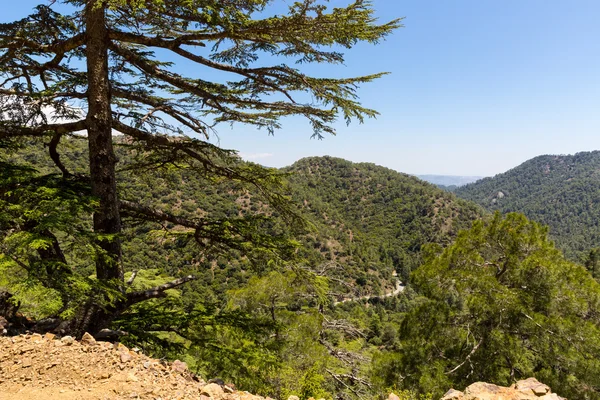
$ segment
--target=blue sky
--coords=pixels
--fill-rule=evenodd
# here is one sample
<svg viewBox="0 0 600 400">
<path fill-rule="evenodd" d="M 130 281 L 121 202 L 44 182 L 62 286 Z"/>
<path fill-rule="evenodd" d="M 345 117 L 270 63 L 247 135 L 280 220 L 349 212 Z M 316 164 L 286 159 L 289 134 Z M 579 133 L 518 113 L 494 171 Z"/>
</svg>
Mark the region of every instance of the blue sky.
<svg viewBox="0 0 600 400">
<path fill-rule="evenodd" d="M 417 174 L 492 175 L 505 171 L 532 157 L 543 154 L 563 154 L 600 149 L 600 26 L 597 22 L 600 6 L 598 0 L 435 0 L 372 0 L 382 22 L 395 17 L 405 17 L 404 27 L 377 46 L 360 45 L 347 52 L 346 66 L 313 68 L 319 73 L 351 76 L 386 71 L 393 73 L 365 86 L 359 91 L 362 103 L 381 112 L 380 116 L 363 124 L 339 125 L 338 135 L 321 140 L 310 140 L 311 128 L 298 119 L 288 120 L 275 136 L 243 126 L 219 127 L 220 145 L 240 151 L 245 157 L 269 166 L 282 167 L 302 157 L 327 154 L 352 160 L 372 162 L 404 172 Z M 22 0 L 4 4 L 0 20 L 7 21 L 23 16 L 40 0 Z M 346 4 L 341 0 L 332 0 L 333 5 Z"/>
</svg>

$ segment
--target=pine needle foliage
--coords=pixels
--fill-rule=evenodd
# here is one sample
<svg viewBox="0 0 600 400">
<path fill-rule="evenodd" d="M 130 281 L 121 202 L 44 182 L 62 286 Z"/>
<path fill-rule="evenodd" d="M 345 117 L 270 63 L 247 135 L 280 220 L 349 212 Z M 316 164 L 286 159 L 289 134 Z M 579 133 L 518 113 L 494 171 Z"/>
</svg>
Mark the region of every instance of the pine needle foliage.
<svg viewBox="0 0 600 400">
<path fill-rule="evenodd" d="M 46 143 L 47 155 L 54 165 L 52 173 L 27 171 L 4 156 L 0 198 L 3 203 L 1 234 L 2 250 L 18 267 L 47 287 L 67 294 L 75 284 L 65 284 L 74 276 L 83 276 L 71 260 L 87 259 L 86 290 L 69 330 L 80 335 L 86 330 L 94 332 L 108 326 L 115 317 L 137 303 L 165 295 L 166 291 L 195 279 L 193 273 L 149 289 L 136 291 L 126 286 L 122 246 L 124 227 L 133 220 L 170 225 L 181 228 L 203 248 L 234 248 L 246 252 L 261 248 L 274 257 L 290 243 L 263 234 L 264 218 L 188 218 L 160 211 L 119 196 L 113 135 L 123 135 L 119 143 L 137 153 L 137 160 L 124 168 L 142 174 L 173 168 L 190 170 L 210 182 L 233 181 L 260 195 L 290 223 L 301 223 L 281 190 L 282 174 L 259 165 L 240 162 L 236 152 L 212 144 L 219 126 L 243 124 L 273 132 L 282 127 L 281 118 L 299 116 L 309 121 L 315 138 L 334 133 L 337 119 L 361 121 L 378 113 L 358 103 L 357 87 L 380 77 L 382 73 L 346 78 L 316 77 L 303 72 L 303 63 L 343 64 L 343 51 L 361 42 L 376 43 L 400 26 L 400 19 L 378 24 L 370 1 L 356 0 L 343 7 L 329 8 L 326 1 L 306 0 L 293 3 L 282 14 L 274 0 L 65 0 L 39 4 L 29 17 L 0 25 L 0 148 L 9 151 L 36 139 Z M 67 136 L 88 140 L 88 167 L 83 173 L 70 170 L 61 155 L 61 139 Z M 73 307 L 73 300 L 63 293 L 63 311 Z M 192 73 L 177 67 L 182 62 L 195 66 Z M 67 248 L 79 248 L 77 258 Z M 44 207 L 54 210 L 48 213 L 41 212 Z M 17 180 L 27 180 L 13 188 Z"/>
</svg>

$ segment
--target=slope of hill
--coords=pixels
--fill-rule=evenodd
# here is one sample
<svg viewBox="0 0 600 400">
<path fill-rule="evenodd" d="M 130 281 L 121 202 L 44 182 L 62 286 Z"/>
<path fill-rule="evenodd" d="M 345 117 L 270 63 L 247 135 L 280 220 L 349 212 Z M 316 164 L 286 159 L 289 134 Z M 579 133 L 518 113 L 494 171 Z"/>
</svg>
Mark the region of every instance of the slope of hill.
<svg viewBox="0 0 600 400">
<path fill-rule="evenodd" d="M 459 230 L 470 226 L 482 213 L 481 208 L 416 178 L 371 164 L 356 164 L 329 156 L 302 159 L 281 172 L 287 173 L 287 186 L 281 190 L 289 196 L 292 206 L 308 223 L 309 229 L 291 228 L 258 192 L 231 181 L 210 179 L 191 169 L 173 167 L 119 171 L 120 199 L 191 220 L 231 221 L 260 216 L 273 217 L 260 222 L 259 234 L 240 248 L 213 248 L 195 243 L 190 234 L 173 219 L 161 225 L 142 222 L 130 214 L 124 219 L 123 258 L 127 279 L 134 279 L 131 290 L 144 290 L 188 274 L 198 277 L 159 303 L 149 303 L 122 315 L 113 326 L 130 334 L 124 338 L 128 344 L 142 346 L 152 355 L 171 359 L 184 358 L 192 370 L 207 376 L 219 376 L 236 382 L 241 388 L 265 395 L 281 397 L 312 387 L 315 393 L 333 393 L 343 397 L 356 390 L 366 396 L 374 390 L 368 383 L 372 351 L 383 345 L 393 346 L 397 337 L 395 322 L 411 300 L 402 296 L 380 296 L 398 289 L 398 277 L 405 282 L 410 271 L 420 264 L 422 245 L 433 242 L 444 246 L 450 244 Z M 56 315 L 61 310 L 61 300 L 44 292 L 41 285 L 23 285 L 22 273 L 0 273 L 0 286 L 15 294 L 22 303 L 21 311 L 37 319 Z M 39 174 L 58 173 L 38 141 L 0 158 L 39 170 Z M 61 158 L 67 169 L 75 174 L 84 174 L 86 149 L 80 141 L 65 138 L 61 143 Z M 77 275 L 87 278 L 93 273 L 93 261 L 63 234 L 56 236 L 65 243 L 65 255 Z M 253 252 L 264 240 L 294 240 L 298 245 L 294 254 L 286 253 L 277 258 L 270 252 Z M 333 305 L 346 298 L 364 298 L 368 297 L 389 305 L 390 315 L 380 305 L 366 308 L 358 301 Z M 117 143 L 118 156 L 125 166 L 134 158 L 127 143 Z M 338 380 L 348 376 L 357 378 L 343 383 L 354 387 L 342 386 Z M 83 230 L 89 223 L 86 215 L 80 222 Z M 164 228 L 170 228 L 177 235 L 167 235 Z M 6 263 L 15 272 L 20 266 Z"/>
<path fill-rule="evenodd" d="M 433 242 L 444 245 L 449 243 L 459 230 L 470 227 L 472 221 L 480 216 L 480 212 L 474 204 L 458 199 L 453 195 L 411 176 L 369 163 L 353 163 L 342 159 L 330 157 L 313 157 L 300 160 L 285 170 L 292 173 L 289 179 L 292 197 L 318 226 L 319 235 L 328 239 L 329 259 L 349 265 L 356 265 L 362 273 L 368 273 L 368 269 L 396 271 L 405 279 L 410 271 L 420 263 L 419 252 L 423 244 Z M 314 237 L 311 246 L 322 239 Z"/>
<path fill-rule="evenodd" d="M 545 155 L 534 158 L 505 173 L 467 185 L 456 190 L 457 196 L 476 202 L 491 211 L 498 210 L 505 213 L 514 211 L 523 213 L 529 218 L 548 225 L 550 229 L 550 236 L 555 240 L 557 245 L 570 259 L 579 259 L 592 248 L 598 247 L 600 240 L 600 166 L 600 151 L 578 153 L 574 155 Z"/>
</svg>

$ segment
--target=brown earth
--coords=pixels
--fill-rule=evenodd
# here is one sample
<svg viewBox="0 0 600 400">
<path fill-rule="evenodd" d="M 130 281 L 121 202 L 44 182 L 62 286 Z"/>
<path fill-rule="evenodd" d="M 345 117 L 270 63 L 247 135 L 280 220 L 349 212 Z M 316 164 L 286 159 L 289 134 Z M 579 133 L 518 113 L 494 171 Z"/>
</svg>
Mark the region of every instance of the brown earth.
<svg viewBox="0 0 600 400">
<path fill-rule="evenodd" d="M 172 365 L 145 356 L 122 345 L 96 341 L 87 334 L 80 343 L 67 336 L 59 340 L 50 334 L 45 335 L 33 334 L 10 337 L 0 337 L 0 400 L 104 400 L 123 399 L 162 400 L 173 399 L 184 400 L 188 399 L 203 400 L 213 399 L 224 400 L 259 400 L 264 398 L 213 383 L 208 384 L 187 370 L 185 363 L 175 361 Z"/>
</svg>

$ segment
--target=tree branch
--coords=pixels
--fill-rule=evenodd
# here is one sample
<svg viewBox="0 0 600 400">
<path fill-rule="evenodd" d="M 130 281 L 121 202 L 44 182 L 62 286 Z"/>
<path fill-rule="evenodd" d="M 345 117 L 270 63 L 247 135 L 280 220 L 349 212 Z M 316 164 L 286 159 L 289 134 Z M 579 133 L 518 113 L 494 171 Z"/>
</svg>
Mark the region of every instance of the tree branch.
<svg viewBox="0 0 600 400">
<path fill-rule="evenodd" d="M 49 154 L 51 158 L 55 164 L 60 170 L 65 178 L 66 178 L 72 175 L 66 168 L 60 159 L 60 156 L 57 150 L 57 147 L 63 134 L 61 133 L 56 133 L 51 140 L 49 144 Z"/>
<path fill-rule="evenodd" d="M 182 217 L 173 215 L 160 210 L 148 207 L 126 200 L 120 200 L 120 209 L 151 218 L 151 221 L 166 221 L 189 228 L 200 229 L 204 226 L 204 224 Z"/>
<path fill-rule="evenodd" d="M 12 137 L 40 137 L 52 134 L 63 134 L 70 133 L 87 129 L 87 124 L 85 120 L 79 120 L 81 121 L 59 124 L 49 124 L 32 127 L 16 126 L 4 125 L 0 123 L 0 140 Z"/>
<path fill-rule="evenodd" d="M 166 295 L 165 291 L 176 288 L 186 283 L 197 279 L 197 277 L 193 275 L 190 275 L 183 277 L 147 290 L 140 291 L 136 292 L 128 293 L 126 302 L 128 306 L 147 300 L 155 298 L 165 297 Z"/>
<path fill-rule="evenodd" d="M 473 348 L 470 353 L 466 356 L 465 360 L 451 370 L 445 373 L 446 374 L 448 375 L 453 373 L 461 367 L 467 362 L 468 362 L 473 355 L 483 342 L 483 337 Z"/>
<path fill-rule="evenodd" d="M 137 102 L 155 108 L 160 108 L 160 111 L 172 117 L 195 132 L 203 135 L 207 140 L 209 136 L 207 132 L 210 128 L 208 125 L 186 113 L 178 110 L 165 99 L 159 99 L 130 91 L 119 89 L 121 88 L 112 88 L 112 93 L 114 97 Z"/>
<path fill-rule="evenodd" d="M 218 70 L 228 72 L 235 73 L 258 82 L 274 91 L 284 94 L 292 103 L 296 103 L 288 91 L 277 85 L 266 80 L 265 76 L 274 77 L 280 79 L 286 77 L 280 73 L 284 71 L 289 75 L 293 70 L 278 68 L 272 70 L 268 68 L 243 68 L 216 62 L 181 48 L 180 45 L 185 44 L 190 44 L 185 35 L 176 37 L 175 39 L 169 40 L 159 37 L 150 37 L 129 32 L 125 32 L 112 30 L 109 35 L 111 39 L 117 40 L 123 42 L 167 49 L 193 62 Z M 287 82 L 283 81 L 288 85 L 291 81 Z M 279 74 L 273 72 L 278 70 Z"/>
<path fill-rule="evenodd" d="M 81 46 L 86 42 L 86 33 L 81 33 L 67 39 L 51 45 L 47 45 L 41 44 L 34 40 L 28 38 L 18 37 L 13 37 L 11 42 L 0 44 L 0 49 L 20 49 L 27 48 L 44 53 L 64 54 Z M 7 36 L 0 36 L 0 39 L 7 39 Z"/>
<path fill-rule="evenodd" d="M 359 398 L 362 399 L 363 397 L 354 389 L 348 385 L 342 380 L 341 380 L 339 376 L 328 369 L 326 369 L 326 372 L 330 374 L 337 382 L 341 384 L 353 393 Z"/>
</svg>

